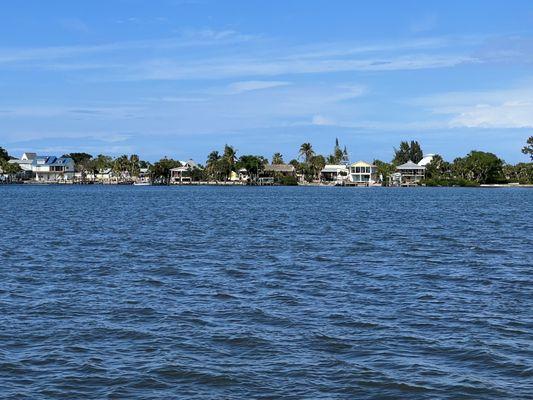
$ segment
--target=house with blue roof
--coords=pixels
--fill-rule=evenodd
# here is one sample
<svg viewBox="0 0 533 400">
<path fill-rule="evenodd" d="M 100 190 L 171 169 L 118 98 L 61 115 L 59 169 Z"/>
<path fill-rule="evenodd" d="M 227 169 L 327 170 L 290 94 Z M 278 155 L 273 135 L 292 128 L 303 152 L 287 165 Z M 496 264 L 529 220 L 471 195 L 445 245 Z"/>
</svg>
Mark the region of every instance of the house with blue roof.
<svg viewBox="0 0 533 400">
<path fill-rule="evenodd" d="M 74 179 L 75 171 L 75 164 L 73 159 L 68 157 L 44 156 L 40 156 L 35 153 L 24 153 L 20 159 L 11 160 L 8 162 L 18 164 L 24 172 L 31 172 L 34 180 L 40 182 L 48 182 L 52 183 L 59 182 L 70 182 Z"/>
</svg>

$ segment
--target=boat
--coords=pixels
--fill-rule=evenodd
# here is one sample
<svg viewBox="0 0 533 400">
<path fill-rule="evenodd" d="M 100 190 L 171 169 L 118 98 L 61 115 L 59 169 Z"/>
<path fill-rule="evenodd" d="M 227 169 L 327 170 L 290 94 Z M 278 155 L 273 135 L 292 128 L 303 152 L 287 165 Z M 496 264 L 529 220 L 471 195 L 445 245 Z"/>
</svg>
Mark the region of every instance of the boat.
<svg viewBox="0 0 533 400">
<path fill-rule="evenodd" d="M 133 185 L 136 186 L 149 186 L 152 184 L 149 182 L 134 182 Z"/>
</svg>

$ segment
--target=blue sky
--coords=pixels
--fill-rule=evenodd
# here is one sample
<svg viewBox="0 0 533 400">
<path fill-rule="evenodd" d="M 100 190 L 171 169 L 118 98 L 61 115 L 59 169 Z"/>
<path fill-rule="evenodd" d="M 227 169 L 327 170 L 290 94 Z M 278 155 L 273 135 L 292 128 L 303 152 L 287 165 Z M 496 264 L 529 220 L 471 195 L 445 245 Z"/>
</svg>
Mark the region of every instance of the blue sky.
<svg viewBox="0 0 533 400">
<path fill-rule="evenodd" d="M 533 134 L 533 1 L 380 1 L 288 0 L 284 1 L 232 0 L 97 0 L 91 1 L 27 0 L 23 2 L 4 0 L 0 22 L 0 145 L 16 155 L 26 151 L 54 154 L 76 151 L 116 155 L 134 153 L 153 161 L 163 156 L 204 162 L 209 151 L 232 143 L 240 154 L 260 154 L 270 157 L 273 152 L 281 152 L 287 160 L 296 157 L 300 143 L 310 141 L 318 153 L 330 153 L 336 137 L 348 148 L 351 160 L 391 159 L 393 148 L 402 140 L 419 140 L 426 153 L 439 153 L 449 160 L 475 149 L 495 152 L 508 162 L 528 161 L 520 151 L 527 137 Z"/>
</svg>

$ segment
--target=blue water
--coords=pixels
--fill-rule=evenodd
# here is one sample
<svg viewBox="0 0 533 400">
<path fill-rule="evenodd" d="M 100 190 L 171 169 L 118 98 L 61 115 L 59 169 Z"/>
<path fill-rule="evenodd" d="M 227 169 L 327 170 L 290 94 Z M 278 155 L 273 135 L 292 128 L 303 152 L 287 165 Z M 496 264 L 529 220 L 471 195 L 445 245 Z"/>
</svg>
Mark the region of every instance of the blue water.
<svg viewBox="0 0 533 400">
<path fill-rule="evenodd" d="M 186 187 L 2 186 L 0 190 L 0 398 L 11 399 L 318 399 L 533 399 L 533 189 L 421 189 L 273 187 Z"/>
</svg>

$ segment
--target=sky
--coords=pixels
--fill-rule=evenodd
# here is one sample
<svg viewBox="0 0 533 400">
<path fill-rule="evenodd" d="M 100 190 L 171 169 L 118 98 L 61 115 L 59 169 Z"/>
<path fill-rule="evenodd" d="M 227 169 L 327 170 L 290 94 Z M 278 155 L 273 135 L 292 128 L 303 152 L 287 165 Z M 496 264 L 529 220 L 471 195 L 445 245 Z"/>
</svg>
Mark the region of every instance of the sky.
<svg viewBox="0 0 533 400">
<path fill-rule="evenodd" d="M 529 0 L 410 1 L 292 0 L 98 0 L 86 1 L 54 0 L 3 0 L 0 23 L 0 145 L 17 157 L 27 150 L 53 156 L 76 151 L 117 156 L 134 153 L 151 162 L 166 157 L 195 160 L 203 164 L 210 150 L 222 150 L 225 143 L 235 146 L 238 155 L 282 153 L 286 161 L 297 157 L 300 143 L 311 142 L 317 153 L 330 154 L 336 138 L 347 148 L 352 161 L 381 159 L 389 162 L 400 140 L 418 140 L 425 153 L 438 153 L 450 161 L 473 150 L 492 151 L 509 163 L 529 160 L 519 151 L 533 132 L 533 2 Z"/>
</svg>

